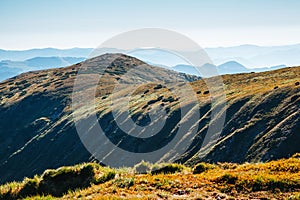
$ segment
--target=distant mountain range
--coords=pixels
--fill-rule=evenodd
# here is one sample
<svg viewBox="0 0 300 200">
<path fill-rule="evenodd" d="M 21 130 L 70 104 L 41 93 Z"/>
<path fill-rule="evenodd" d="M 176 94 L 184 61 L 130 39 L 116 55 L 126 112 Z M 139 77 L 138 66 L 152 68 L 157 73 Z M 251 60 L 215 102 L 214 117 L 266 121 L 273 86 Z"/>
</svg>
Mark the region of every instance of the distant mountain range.
<svg viewBox="0 0 300 200">
<path fill-rule="evenodd" d="M 300 62 L 300 44 L 294 45 L 278 46 L 268 47 L 249 45 L 245 45 L 230 47 L 206 48 L 205 50 L 217 67 L 219 74 L 231 74 L 253 72 L 260 72 L 278 69 L 288 66 L 297 66 Z M 27 71 L 50 68 L 63 67 L 80 62 L 89 57 L 90 57 L 92 52 L 95 53 L 92 48 L 79 48 L 65 49 L 46 48 L 42 49 L 19 50 L 17 51 L 11 50 L 0 50 L 0 81 L 1 81 Z M 97 49 L 96 54 L 111 53 L 124 53 L 142 60 L 150 64 L 184 73 L 195 75 L 201 75 L 194 67 L 188 64 L 183 60 L 167 52 L 160 49 L 135 49 L 131 51 L 127 51 L 119 49 L 109 48 L 105 48 L 101 49 Z"/>
<path fill-rule="evenodd" d="M 295 66 L 299 65 L 300 61 L 300 44 L 294 44 L 296 45 L 274 46 L 263 46 L 249 45 L 245 45 L 230 47 L 206 48 L 205 50 L 217 66 L 218 65 L 230 61 L 234 60 L 249 68 L 268 67 L 282 65 L 291 66 Z"/>
<path fill-rule="evenodd" d="M 19 50 L 6 50 L 0 49 L 0 60 L 22 61 L 37 57 L 86 57 L 90 54 L 93 49 L 91 48 L 78 48 L 66 49 L 46 48 L 41 48 L 43 49 L 39 49 Z"/>
<path fill-rule="evenodd" d="M 279 69 L 286 67 L 285 65 L 281 65 L 269 67 L 259 68 L 254 68 L 250 69 L 235 61 L 231 61 L 227 62 L 217 66 L 211 64 L 207 64 L 207 65 L 201 67 L 200 69 L 207 71 L 209 71 L 209 68 L 212 67 L 217 69 L 219 75 L 229 74 L 247 73 L 254 72 L 261 72 L 274 70 Z M 189 65 L 185 65 L 181 64 L 170 68 L 178 72 L 194 75 L 207 77 L 206 76 L 206 75 L 201 74 L 196 68 L 196 67 Z"/>
<path fill-rule="evenodd" d="M 56 68 L 63 67 L 78 63 L 86 59 L 83 57 L 36 57 L 23 61 L 17 61 L 5 60 L 0 62 L 0 81 L 7 79 L 25 72 L 46 69 Z M 239 63 L 235 61 L 230 61 L 217 66 L 210 64 L 201 67 L 206 71 L 205 75 L 200 73 L 194 66 L 181 64 L 171 67 L 166 66 L 164 65 L 154 64 L 150 62 L 147 64 L 151 64 L 155 66 L 171 70 L 182 73 L 199 76 L 208 77 L 207 73 L 210 68 L 217 68 L 219 75 L 228 74 L 244 73 L 255 72 L 260 72 L 273 70 L 283 68 L 287 66 L 283 65 L 267 68 L 257 68 L 249 69 Z"/>
<path fill-rule="evenodd" d="M 36 57 L 23 61 L 18 61 L 4 60 L 0 62 L 0 81 L 4 80 L 11 77 L 15 76 L 21 73 L 30 71 L 46 69 L 62 67 L 71 65 L 82 61 L 86 59 L 83 57 Z"/>
<path fill-rule="evenodd" d="M 267 67 L 280 65 L 293 66 L 299 65 L 300 61 L 300 44 L 294 44 L 296 45 L 272 46 L 241 45 L 239 46 L 228 47 L 206 48 L 204 49 L 210 57 L 215 65 L 219 65 L 232 60 L 236 61 L 249 68 Z M 36 57 L 83 57 L 87 58 L 94 49 L 92 48 L 76 48 L 66 49 L 44 48 L 45 49 L 15 50 L 0 50 L 0 61 L 3 60 L 22 61 Z M 166 53 L 160 49 L 150 50 L 145 51 L 145 50 L 136 49 L 131 55 L 145 61 L 152 61 L 154 63 L 163 64 L 159 61 L 165 61 L 169 59 L 166 57 Z M 107 53 L 124 53 L 124 50 L 109 48 L 104 48 L 99 51 L 101 54 L 101 51 Z M 171 63 L 167 66 L 174 66 L 174 63 Z M 188 64 L 186 63 L 176 63 L 179 64 Z M 155 59 L 155 62 L 152 60 Z"/>
<path fill-rule="evenodd" d="M 244 66 L 241 64 L 235 61 L 231 61 L 224 63 L 218 66 L 217 67 L 219 73 L 222 74 L 230 74 L 241 73 L 245 73 L 249 72 L 249 69 Z"/>
</svg>

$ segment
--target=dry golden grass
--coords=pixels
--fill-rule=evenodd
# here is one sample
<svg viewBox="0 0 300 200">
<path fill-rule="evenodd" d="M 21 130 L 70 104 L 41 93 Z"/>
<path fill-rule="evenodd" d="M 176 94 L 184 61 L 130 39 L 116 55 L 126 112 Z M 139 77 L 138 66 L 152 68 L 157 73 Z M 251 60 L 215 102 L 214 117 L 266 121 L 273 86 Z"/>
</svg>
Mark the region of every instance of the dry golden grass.
<svg viewBox="0 0 300 200">
<path fill-rule="evenodd" d="M 187 171 L 181 173 L 152 175 L 148 174 L 144 175 L 120 174 L 117 182 L 120 181 L 133 180 L 133 184 L 126 187 L 119 187 L 116 181 L 111 181 L 101 185 L 94 185 L 87 189 L 69 194 L 62 198 L 68 199 L 82 197 L 89 197 L 97 199 L 124 198 L 133 199 L 137 198 L 150 199 L 156 199 L 160 198 L 165 199 L 182 198 L 180 199 L 207 198 L 218 197 L 227 199 L 244 198 L 270 198 L 283 199 L 294 196 L 296 198 L 300 188 L 300 160 L 295 157 L 290 159 L 284 159 L 267 163 L 251 164 L 244 164 L 240 165 L 227 163 L 217 165 L 200 174 L 193 174 Z"/>
<path fill-rule="evenodd" d="M 62 196 L 55 198 L 66 199 L 148 199 L 204 199 L 211 198 L 234 199 L 238 198 L 243 199 L 258 198 L 295 199 L 299 199 L 300 185 L 300 160 L 297 155 L 291 158 L 263 163 L 258 163 L 254 164 L 250 163 L 240 164 L 229 163 L 209 164 L 201 163 L 207 166 L 206 170 L 197 174 L 193 173 L 192 168 L 184 167 L 183 171 L 170 174 L 154 174 L 150 173 L 146 174 L 136 174 L 130 169 L 118 169 L 114 170 L 116 174 L 115 178 L 101 182 L 94 182 L 88 188 L 70 190 Z M 18 196 L 20 192 L 30 182 L 41 181 L 42 177 L 36 177 L 33 179 L 26 179 L 20 183 L 12 183 L 4 185 L 0 187 L 0 199 L 13 199 L 16 197 L 27 197 L 25 196 Z M 50 195 L 38 193 L 38 195 L 26 199 L 55 199 Z M 63 172 L 72 170 L 71 166 L 60 170 L 52 171 L 54 173 Z M 78 165 L 73 167 L 76 172 L 86 165 Z M 95 177 L 99 173 L 103 175 L 101 168 L 97 167 Z M 97 166 L 92 164 L 88 166 Z"/>
</svg>

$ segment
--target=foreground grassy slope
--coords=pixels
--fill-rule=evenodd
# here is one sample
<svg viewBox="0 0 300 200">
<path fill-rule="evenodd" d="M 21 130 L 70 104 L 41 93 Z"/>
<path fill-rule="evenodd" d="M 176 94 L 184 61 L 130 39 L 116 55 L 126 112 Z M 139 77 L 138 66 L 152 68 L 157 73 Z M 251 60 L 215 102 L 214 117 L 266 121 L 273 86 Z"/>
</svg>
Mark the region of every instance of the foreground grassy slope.
<svg viewBox="0 0 300 200">
<path fill-rule="evenodd" d="M 134 58 L 123 55 L 112 55 L 108 54 L 87 61 L 87 83 L 94 77 L 89 75 L 97 71 L 97 67 L 108 67 L 97 89 L 96 96 L 96 110 L 102 129 L 110 131 L 106 134 L 112 139 L 118 139 L 118 134 L 121 130 L 116 125 L 108 126 L 115 123 L 111 113 L 111 93 L 117 81 L 123 81 L 128 83 L 128 87 L 114 94 L 117 98 L 122 95 L 135 91 L 131 97 L 130 106 L 131 118 L 135 120 L 137 124 L 147 124 L 149 110 L 154 107 L 165 109 L 168 113 L 168 126 L 164 133 L 154 143 L 147 143 L 123 142 L 129 148 L 138 148 L 142 150 L 158 145 L 164 144 L 168 140 L 168 136 L 176 134 L 174 131 L 180 120 L 180 106 L 185 108 L 189 104 L 178 104 L 185 99 L 189 100 L 189 96 L 179 99 L 165 87 L 157 83 L 163 77 L 164 81 L 174 82 L 174 86 L 184 90 L 187 83 L 177 82 L 178 76 L 189 81 L 199 101 L 201 117 L 194 125 L 199 125 L 196 135 L 187 151 L 177 161 L 192 166 L 202 161 L 215 163 L 220 161 L 241 163 L 249 161 L 265 161 L 288 157 L 300 151 L 300 147 L 296 141 L 300 141 L 300 114 L 299 110 L 300 104 L 300 67 L 287 68 L 269 72 L 229 75 L 222 76 L 224 83 L 227 102 L 227 111 L 225 123 L 221 137 L 213 148 L 206 152 L 199 152 L 211 118 L 211 106 L 217 106 L 210 103 L 211 96 L 204 81 L 214 81 L 215 78 L 200 80 L 194 77 L 187 77 L 177 73 L 147 65 L 142 69 L 134 71 L 134 78 L 127 78 L 122 76 L 134 66 L 144 63 Z M 0 179 L 2 183 L 14 180 L 22 180 L 25 175 L 29 177 L 38 174 L 49 168 L 57 168 L 61 166 L 88 162 L 94 159 L 82 144 L 77 134 L 72 115 L 71 102 L 74 81 L 79 68 L 84 63 L 80 63 L 70 67 L 32 72 L 26 73 L 0 83 L 0 146 Z M 83 112 L 81 116 L 83 120 L 91 114 L 90 108 L 86 107 L 76 111 Z M 139 87 L 129 85 L 133 82 L 155 82 Z M 120 115 L 125 112 L 122 107 L 117 110 Z M 85 88 L 88 92 L 90 87 Z M 185 133 L 189 134 L 191 129 Z"/>
<path fill-rule="evenodd" d="M 273 198 L 280 199 L 300 199 L 300 155 L 297 154 L 290 158 L 264 163 L 247 163 L 243 164 L 225 163 L 212 164 L 200 163 L 193 168 L 177 164 L 169 164 L 151 165 L 146 163 L 142 163 L 143 166 L 149 168 L 148 174 L 139 174 L 135 172 L 136 168 L 116 169 L 105 168 L 93 163 L 82 164 L 72 167 L 63 167 L 56 170 L 47 170 L 40 176 L 36 176 L 31 179 L 26 178 L 23 182 L 15 182 L 0 186 L 0 199 L 16 199 L 20 198 L 35 199 L 117 199 L 121 198 L 132 199 L 204 199 L 208 198 L 225 199 L 232 199 L 241 198 L 248 199 L 252 198 L 261 199 L 269 199 Z"/>
</svg>

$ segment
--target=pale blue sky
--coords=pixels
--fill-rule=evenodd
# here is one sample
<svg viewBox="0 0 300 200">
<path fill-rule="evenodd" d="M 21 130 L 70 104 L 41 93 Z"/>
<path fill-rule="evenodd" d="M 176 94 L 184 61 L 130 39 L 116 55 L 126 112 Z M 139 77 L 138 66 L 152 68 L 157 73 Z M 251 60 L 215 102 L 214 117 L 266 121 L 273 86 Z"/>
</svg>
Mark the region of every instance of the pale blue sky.
<svg viewBox="0 0 300 200">
<path fill-rule="evenodd" d="M 60 48 L 81 47 L 96 47 L 104 41 L 117 34 L 134 29 L 150 27 L 164 28 L 176 31 L 186 35 L 204 47 L 229 46 L 244 44 L 269 45 L 279 45 L 300 43 L 300 1 L 296 0 L 215 0 L 137 0 L 23 0 L 0 0 L 0 49 L 22 49 L 52 47 Z"/>
</svg>

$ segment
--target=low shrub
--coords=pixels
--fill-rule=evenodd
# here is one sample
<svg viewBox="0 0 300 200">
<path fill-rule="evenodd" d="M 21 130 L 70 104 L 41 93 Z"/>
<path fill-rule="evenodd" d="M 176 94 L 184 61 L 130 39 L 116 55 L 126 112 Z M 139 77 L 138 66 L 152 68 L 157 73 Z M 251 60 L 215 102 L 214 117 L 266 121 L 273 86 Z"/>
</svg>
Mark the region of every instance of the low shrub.
<svg viewBox="0 0 300 200">
<path fill-rule="evenodd" d="M 155 90 L 163 88 L 163 85 L 159 84 L 153 88 L 155 89 Z"/>
<path fill-rule="evenodd" d="M 119 178 L 115 180 L 114 183 L 117 187 L 122 188 L 129 188 L 134 185 L 134 178 L 123 178 L 125 179 L 121 178 Z"/>
<path fill-rule="evenodd" d="M 172 96 L 167 97 L 166 99 L 162 99 L 162 102 L 170 102 L 171 103 L 175 101 L 174 97 Z"/>
<path fill-rule="evenodd" d="M 139 163 L 134 166 L 134 171 L 137 173 L 142 174 L 146 174 L 151 172 L 151 164 L 148 162 L 143 161 Z"/>
<path fill-rule="evenodd" d="M 297 185 L 295 182 L 283 179 L 266 178 L 266 177 L 259 176 L 254 179 L 250 181 L 249 180 L 247 184 L 243 183 L 245 187 L 250 189 L 255 192 L 258 191 L 264 191 L 268 190 L 273 191 L 288 191 L 292 189 L 299 188 L 300 185 Z"/>
<path fill-rule="evenodd" d="M 300 160 L 300 153 L 296 153 L 291 157 L 294 158 L 299 158 Z"/>
<path fill-rule="evenodd" d="M 193 174 L 199 174 L 204 172 L 210 169 L 216 168 L 215 167 L 215 166 L 211 164 L 200 162 L 202 163 L 198 163 L 193 169 Z"/>
<path fill-rule="evenodd" d="M 113 170 L 110 169 L 103 174 L 103 175 L 98 178 L 95 178 L 93 182 L 95 184 L 105 183 L 106 182 L 115 178 L 116 172 Z"/>
<path fill-rule="evenodd" d="M 238 177 L 234 175 L 227 173 L 221 176 L 222 177 L 217 178 L 216 182 L 220 183 L 235 184 L 238 179 Z"/>
<path fill-rule="evenodd" d="M 252 187 L 252 191 L 258 191 L 263 190 L 263 189 L 265 186 L 265 182 L 263 178 L 261 177 L 257 177 L 254 181 Z"/>
<path fill-rule="evenodd" d="M 60 196 L 67 192 L 69 191 L 67 190 L 73 190 L 79 188 L 84 188 L 90 186 L 90 184 L 94 181 L 95 173 L 94 168 L 94 164 L 88 164 L 78 167 L 62 167 L 56 170 L 49 170 L 45 171 L 41 178 L 41 180 L 39 186 L 39 191 L 44 194 L 50 194 L 54 196 Z"/>
<path fill-rule="evenodd" d="M 184 165 L 178 164 L 174 164 L 176 163 L 170 164 L 170 163 L 168 164 L 159 164 L 153 165 L 152 169 L 151 170 L 151 174 L 171 174 L 179 172 L 182 172 L 186 167 Z"/>
<path fill-rule="evenodd" d="M 226 163 L 219 163 L 216 165 L 220 168 L 225 170 L 230 169 L 235 169 L 240 165 L 236 163 L 230 163 L 224 162 Z"/>
<path fill-rule="evenodd" d="M 24 185 L 23 186 L 19 193 L 19 195 L 23 197 L 36 195 L 38 194 L 39 182 L 40 181 L 38 177 L 36 175 L 33 179 L 25 178 L 23 182 Z"/>
</svg>

